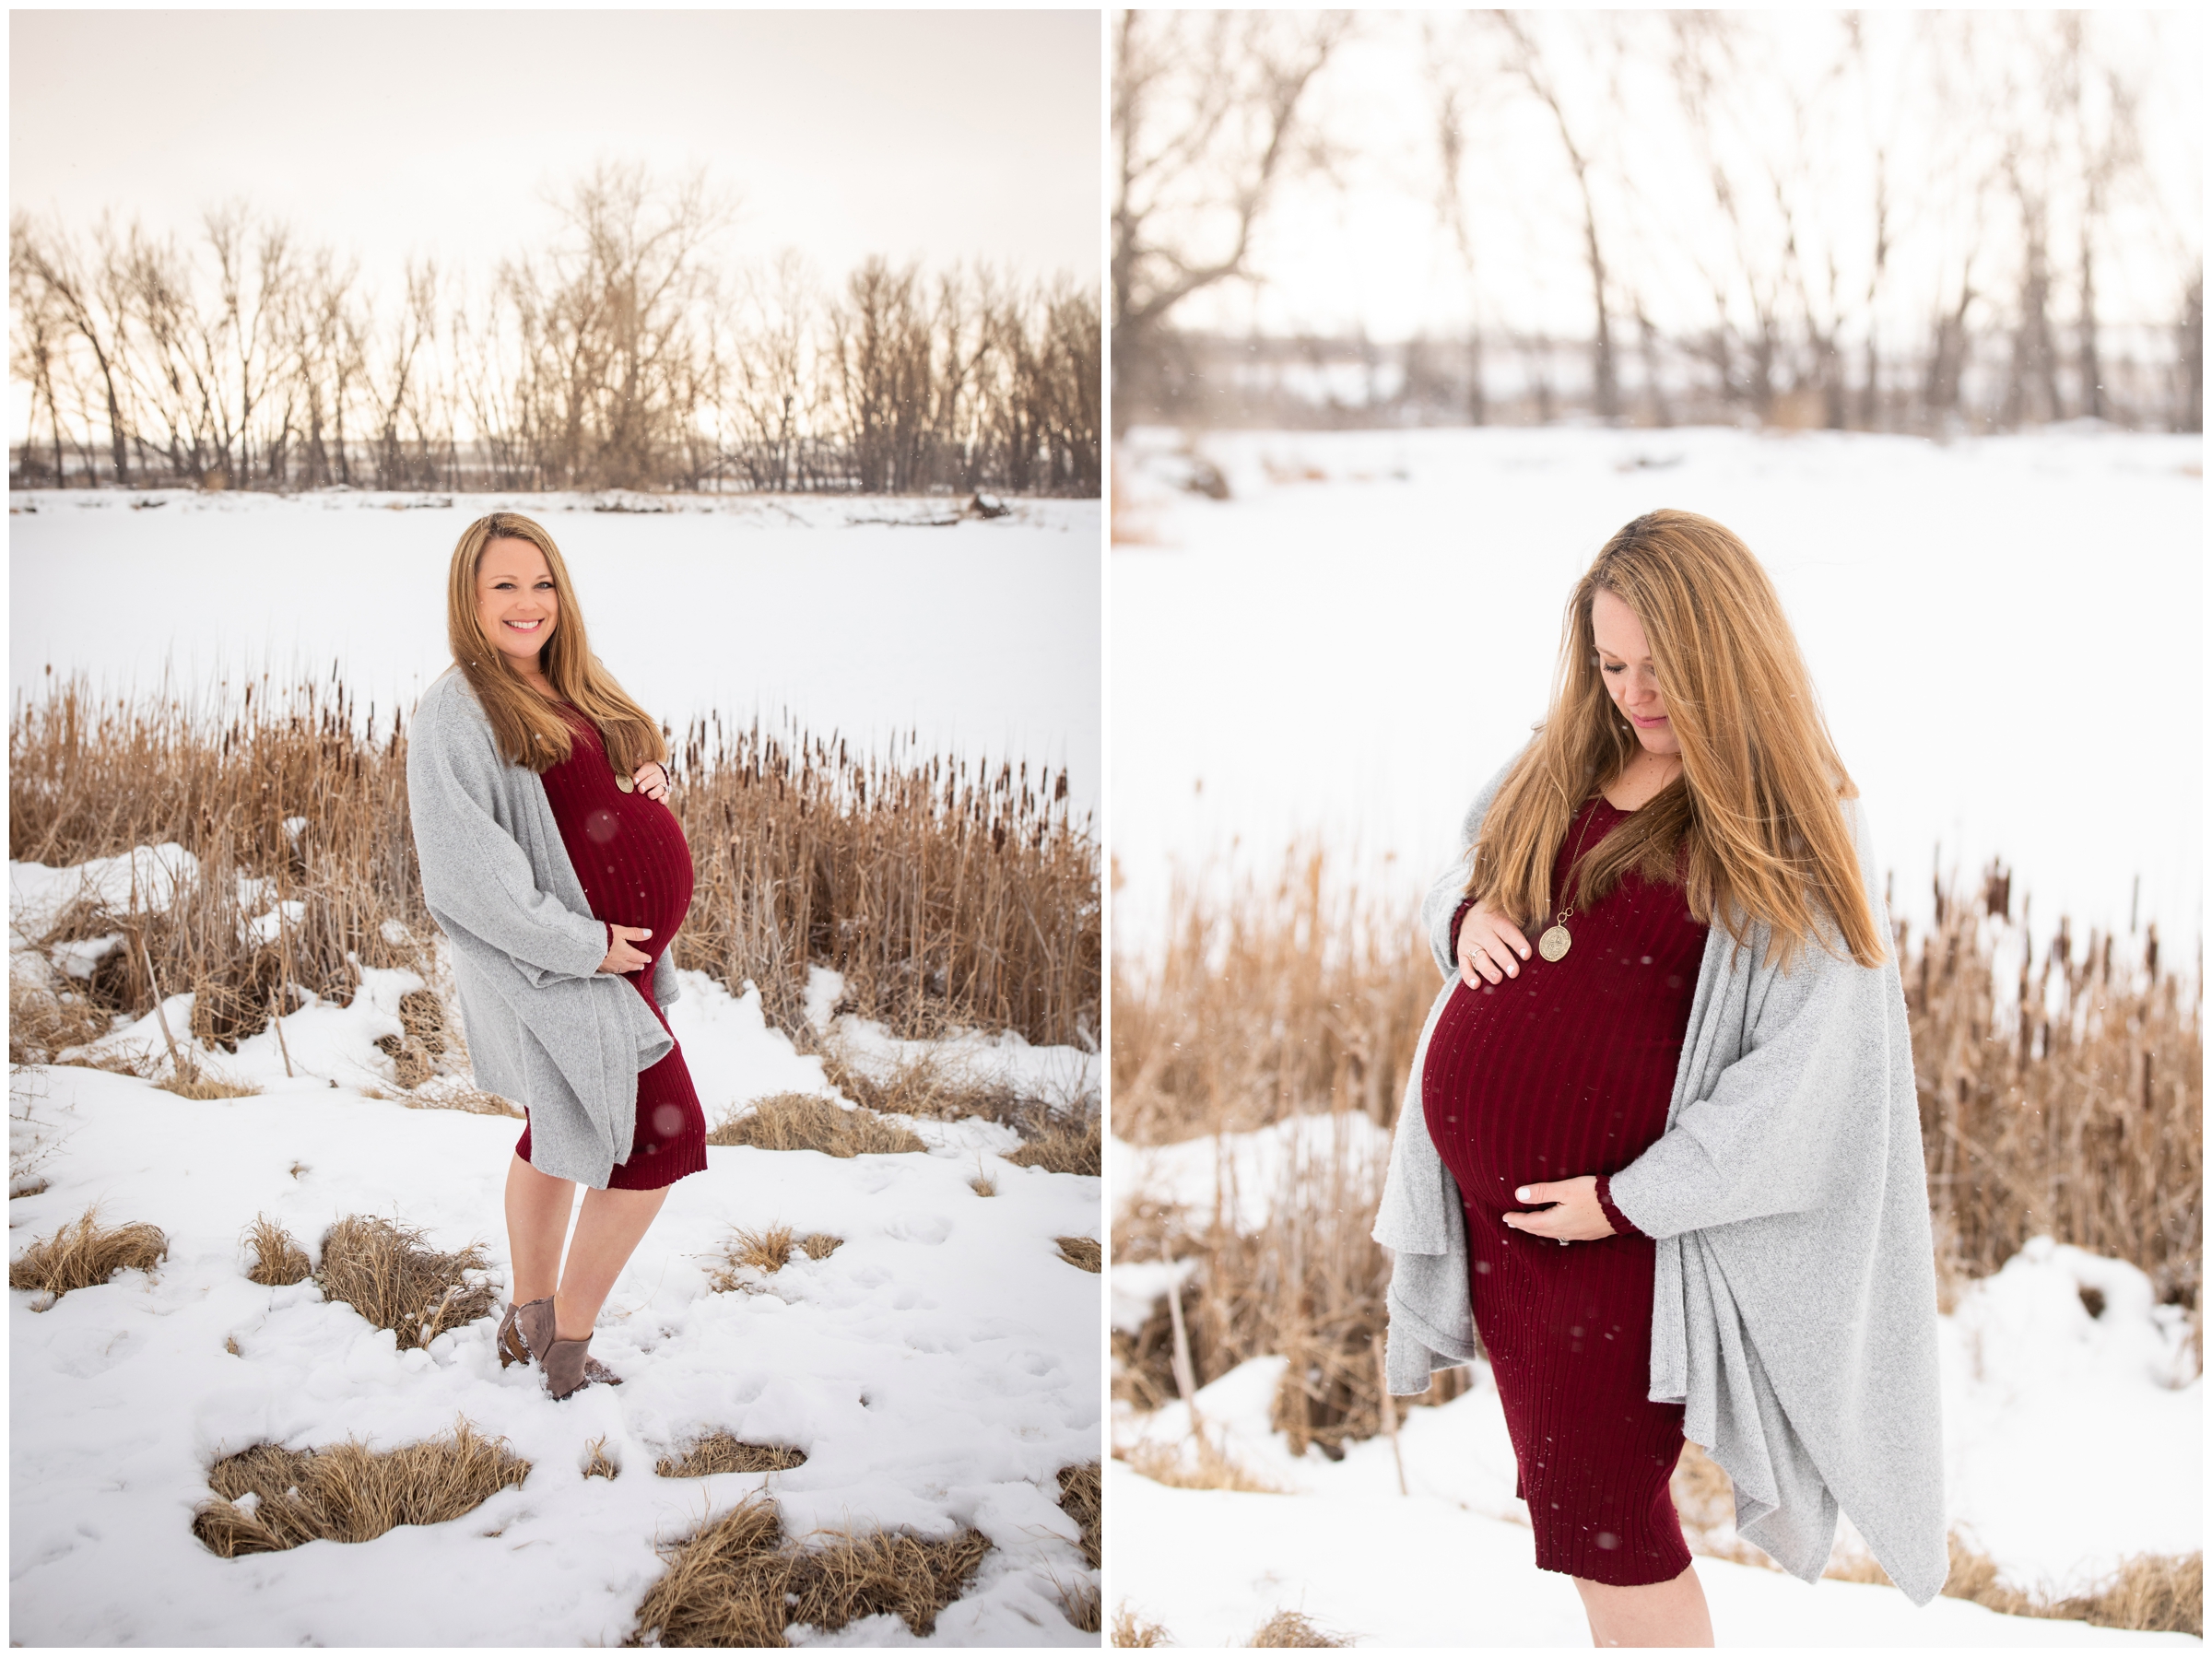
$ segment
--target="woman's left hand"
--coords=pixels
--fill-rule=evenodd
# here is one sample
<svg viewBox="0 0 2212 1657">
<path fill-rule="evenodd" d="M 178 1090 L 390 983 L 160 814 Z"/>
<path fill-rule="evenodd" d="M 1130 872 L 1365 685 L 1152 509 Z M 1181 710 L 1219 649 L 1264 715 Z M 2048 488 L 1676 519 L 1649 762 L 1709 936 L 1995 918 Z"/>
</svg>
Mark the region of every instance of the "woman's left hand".
<svg viewBox="0 0 2212 1657">
<path fill-rule="evenodd" d="M 1581 1176 L 1568 1181 L 1525 1184 L 1516 1189 L 1514 1196 L 1524 1203 L 1549 1204 L 1554 1205 L 1529 1212 L 1508 1212 L 1502 1216 L 1505 1226 L 1542 1239 L 1559 1241 L 1595 1240 L 1616 1234 L 1595 1195 L 1596 1176 Z"/>
<path fill-rule="evenodd" d="M 632 779 L 639 790 L 654 801 L 665 801 L 668 792 L 669 778 L 665 769 L 659 761 L 645 761 L 636 768 Z"/>
</svg>

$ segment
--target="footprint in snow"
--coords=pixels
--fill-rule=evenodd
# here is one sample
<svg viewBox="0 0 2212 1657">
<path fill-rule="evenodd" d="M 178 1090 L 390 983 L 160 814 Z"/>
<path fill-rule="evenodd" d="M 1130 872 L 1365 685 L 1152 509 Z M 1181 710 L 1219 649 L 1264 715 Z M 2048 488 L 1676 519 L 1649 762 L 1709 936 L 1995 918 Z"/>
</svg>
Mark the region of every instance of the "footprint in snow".
<svg viewBox="0 0 2212 1657">
<path fill-rule="evenodd" d="M 894 1216 L 886 1228 L 888 1235 L 900 1240 L 932 1245 L 943 1242 L 950 1233 L 951 1227 L 948 1221 L 938 1216 L 909 1212 Z"/>
</svg>

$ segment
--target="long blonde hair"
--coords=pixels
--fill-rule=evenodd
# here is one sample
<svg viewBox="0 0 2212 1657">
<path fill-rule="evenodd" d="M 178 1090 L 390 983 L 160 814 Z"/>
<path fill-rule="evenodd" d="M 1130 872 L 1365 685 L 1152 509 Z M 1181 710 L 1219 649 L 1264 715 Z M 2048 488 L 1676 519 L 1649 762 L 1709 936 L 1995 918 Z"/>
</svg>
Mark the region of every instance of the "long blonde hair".
<svg viewBox="0 0 2212 1657">
<path fill-rule="evenodd" d="M 1641 745 L 1606 689 L 1598 667 L 1591 609 L 1599 591 L 1613 593 L 1641 621 L 1682 760 L 1681 774 L 1590 851 L 1571 877 L 1575 903 L 1594 904 L 1630 873 L 1682 885 L 1692 915 L 1745 945 L 1753 921 L 1771 928 L 1771 955 L 1786 969 L 1801 943 L 1813 938 L 1835 954 L 1834 930 L 1855 962 L 1872 967 L 1887 955 L 1841 804 L 1858 793 L 1835 750 L 1793 632 L 1767 574 L 1742 541 L 1720 523 L 1690 512 L 1662 509 L 1635 519 L 1613 535 L 1570 594 L 1549 711 L 1483 817 L 1465 891 L 1529 930 L 1550 917 L 1553 862 L 1576 810 L 1621 773 Z"/>
<path fill-rule="evenodd" d="M 456 545 L 449 572 L 449 641 L 455 664 L 465 675 L 488 717 L 502 758 L 541 773 L 571 753 L 572 729 L 563 713 L 516 673 L 479 621 L 477 582 L 484 548 L 495 537 L 527 540 L 543 553 L 558 597 L 555 628 L 538 660 L 556 694 L 578 709 L 600 732 L 611 766 L 625 777 L 647 761 L 665 761 L 669 754 L 659 726 L 625 691 L 589 649 L 583 618 L 562 557 L 549 534 L 535 521 L 514 512 L 493 512 L 468 525 Z"/>
</svg>

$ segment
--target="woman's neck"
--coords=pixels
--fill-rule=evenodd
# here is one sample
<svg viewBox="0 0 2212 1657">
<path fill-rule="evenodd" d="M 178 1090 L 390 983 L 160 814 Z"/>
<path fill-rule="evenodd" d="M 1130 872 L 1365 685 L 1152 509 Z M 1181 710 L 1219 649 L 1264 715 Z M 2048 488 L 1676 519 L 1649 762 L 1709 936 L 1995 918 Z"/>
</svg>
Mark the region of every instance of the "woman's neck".
<svg viewBox="0 0 2212 1657">
<path fill-rule="evenodd" d="M 1646 805 L 1680 774 L 1682 764 L 1680 755 L 1660 755 L 1640 749 L 1602 790 L 1604 798 L 1618 811 L 1632 812 Z"/>
</svg>

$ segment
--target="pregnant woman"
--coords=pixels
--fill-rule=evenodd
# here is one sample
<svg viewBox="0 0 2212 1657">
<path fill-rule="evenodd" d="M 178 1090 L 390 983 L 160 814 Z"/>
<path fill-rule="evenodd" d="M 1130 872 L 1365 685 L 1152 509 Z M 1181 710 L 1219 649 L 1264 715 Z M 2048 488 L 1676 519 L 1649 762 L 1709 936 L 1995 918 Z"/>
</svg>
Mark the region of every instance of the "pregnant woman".
<svg viewBox="0 0 2212 1657">
<path fill-rule="evenodd" d="M 407 768 L 411 818 L 427 907 L 450 941 L 464 1026 L 478 1083 L 524 1104 L 529 1116 L 508 1170 L 505 1206 L 513 1276 L 512 1300 L 498 1336 L 502 1363 L 536 1361 L 554 1397 L 619 1379 L 588 1353 L 596 1314 L 676 1180 L 706 1168 L 704 1116 L 663 1008 L 677 995 L 668 947 L 690 904 L 693 874 L 687 840 L 667 805 L 666 746 L 657 727 L 591 653 L 573 588 L 558 548 L 542 526 L 515 513 L 494 513 L 470 525 L 455 548 L 449 577 L 448 629 L 454 664 L 423 693 L 410 734 Z M 588 1188 L 564 1262 L 561 1254 L 578 1182 Z"/>
<path fill-rule="evenodd" d="M 1696 514 L 1662 510 L 1615 535 L 1571 594 L 1554 699 L 1533 741 L 1480 792 L 1463 826 L 1463 858 L 1432 890 L 1423 913 L 1444 981 L 1415 1059 L 1374 1236 L 1393 1251 L 1388 1364 L 1393 1393 L 1424 1392 L 1431 1370 L 1488 1354 L 1543 1568 L 1574 1578 L 1596 1644 L 1711 1645 L 1712 1626 L 1667 1487 L 1686 1435 L 1710 1450 L 1735 1484 L 1739 1531 L 1808 1581 L 1825 1569 L 1841 1501 L 1896 1583 L 1924 1604 L 1946 1577 L 1932 1248 L 1905 1006 L 1855 790 L 1833 747 L 1791 630 L 1765 571 L 1734 534 Z"/>
</svg>

